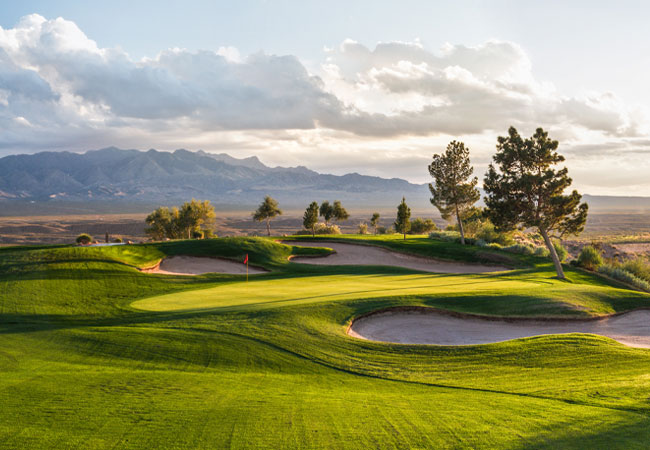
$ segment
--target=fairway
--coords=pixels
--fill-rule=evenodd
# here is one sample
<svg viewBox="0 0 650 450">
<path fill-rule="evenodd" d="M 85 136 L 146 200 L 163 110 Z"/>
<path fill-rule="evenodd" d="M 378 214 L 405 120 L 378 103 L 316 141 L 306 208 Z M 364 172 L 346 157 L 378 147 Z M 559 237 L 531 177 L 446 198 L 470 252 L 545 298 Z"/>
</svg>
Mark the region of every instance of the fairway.
<svg viewBox="0 0 650 450">
<path fill-rule="evenodd" d="M 102 248 L 54 247 L 0 249 L 0 447 L 5 448 L 207 448 L 511 448 L 646 448 L 650 437 L 650 350 L 626 346 L 606 337 L 587 334 L 544 335 L 474 346 L 405 345 L 367 341 L 348 336 L 345 331 L 354 318 L 385 308 L 419 306 L 492 317 L 561 318 L 589 318 L 650 306 L 650 294 L 630 290 L 585 272 L 566 267 L 569 282 L 555 279 L 550 261 L 538 257 L 479 253 L 476 248 L 424 238 L 395 239 L 370 237 L 363 242 L 425 257 L 473 263 L 510 257 L 513 271 L 477 274 L 433 274 L 386 266 L 318 266 L 290 262 L 289 256 L 327 255 L 327 247 L 302 248 L 297 242 L 286 245 L 262 238 L 230 238 Z M 174 256 L 213 256 L 241 262 L 244 256 L 270 272 L 253 275 L 211 274 L 186 276 L 146 273 L 137 270 Z"/>
</svg>

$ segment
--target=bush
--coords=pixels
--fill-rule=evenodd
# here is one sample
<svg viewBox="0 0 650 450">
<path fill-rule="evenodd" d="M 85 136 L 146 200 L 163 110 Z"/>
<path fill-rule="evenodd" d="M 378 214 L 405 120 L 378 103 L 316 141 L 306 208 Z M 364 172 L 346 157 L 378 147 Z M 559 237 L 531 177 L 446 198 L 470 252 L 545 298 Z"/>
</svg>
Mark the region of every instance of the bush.
<svg viewBox="0 0 650 450">
<path fill-rule="evenodd" d="M 550 253 L 546 247 L 539 246 L 534 249 L 534 255 L 540 257 L 549 257 L 550 255 Z"/>
<path fill-rule="evenodd" d="M 384 235 L 389 233 L 389 229 L 388 228 L 383 226 L 379 226 L 378 228 L 377 226 L 377 234 Z"/>
<path fill-rule="evenodd" d="M 200 230 L 196 230 L 192 231 L 191 237 L 194 239 L 203 239 L 204 237 L 204 232 Z"/>
<path fill-rule="evenodd" d="M 429 234 L 429 238 L 442 240 L 448 242 L 454 242 L 460 240 L 460 236 L 459 232 L 455 231 L 434 231 Z"/>
<path fill-rule="evenodd" d="M 93 240 L 92 236 L 89 235 L 89 234 L 83 233 L 76 238 L 75 242 L 78 244 L 82 245 L 86 245 L 90 244 Z"/>
<path fill-rule="evenodd" d="M 116 238 L 112 241 L 115 243 L 123 243 L 123 239 L 119 237 Z"/>
<path fill-rule="evenodd" d="M 360 223 L 358 227 L 358 234 L 365 235 L 363 234 L 368 234 L 368 228 L 367 224 L 363 223 Z"/>
<path fill-rule="evenodd" d="M 500 232 L 496 230 L 494 225 L 488 221 L 483 221 L 473 234 L 475 238 L 483 240 L 489 243 L 495 242 L 505 246 L 513 245 L 515 242 L 512 237 L 511 233 Z"/>
<path fill-rule="evenodd" d="M 487 247 L 489 243 L 482 239 L 477 239 L 475 243 L 476 246 L 483 247 Z"/>
<path fill-rule="evenodd" d="M 531 246 L 523 244 L 515 244 L 505 247 L 503 247 L 503 250 L 507 252 L 525 255 L 532 255 L 535 253 L 535 249 Z"/>
<path fill-rule="evenodd" d="M 562 262 L 567 258 L 568 254 L 568 252 L 561 243 L 560 241 L 556 240 L 552 243 L 555 249 L 559 259 Z"/>
<path fill-rule="evenodd" d="M 323 223 L 317 223 L 314 227 L 314 231 L 316 235 L 325 235 L 338 234 L 342 234 L 338 226 L 333 224 L 327 225 Z M 303 229 L 304 230 L 297 231 L 294 235 L 312 235 L 312 231 Z"/>
<path fill-rule="evenodd" d="M 638 277 L 624 269 L 615 265 L 609 264 L 603 264 L 598 268 L 598 272 L 606 275 L 617 280 L 622 281 L 631 285 L 637 288 L 650 292 L 650 283 L 645 280 Z"/>
<path fill-rule="evenodd" d="M 603 264 L 603 260 L 601 254 L 597 249 L 592 246 L 584 246 L 581 250 L 577 260 L 577 265 L 586 269 L 591 270 L 596 270 Z"/>
<path fill-rule="evenodd" d="M 415 218 L 411 223 L 411 227 L 410 234 L 425 234 L 437 228 L 434 222 L 430 219 Z"/>
<path fill-rule="evenodd" d="M 487 245 L 487 248 L 499 250 L 502 250 L 503 248 L 503 246 L 497 243 L 491 243 Z"/>
<path fill-rule="evenodd" d="M 637 257 L 626 261 L 621 264 L 621 268 L 629 272 L 635 276 L 648 282 L 650 282 L 650 262 L 641 257 Z"/>
</svg>

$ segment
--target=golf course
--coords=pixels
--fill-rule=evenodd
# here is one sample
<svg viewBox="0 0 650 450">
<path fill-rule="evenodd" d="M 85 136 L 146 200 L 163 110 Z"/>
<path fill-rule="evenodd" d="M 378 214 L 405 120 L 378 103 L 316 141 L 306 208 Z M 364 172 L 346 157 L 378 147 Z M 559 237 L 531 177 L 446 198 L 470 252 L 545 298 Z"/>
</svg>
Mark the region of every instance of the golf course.
<svg viewBox="0 0 650 450">
<path fill-rule="evenodd" d="M 37 246 L 0 248 L 0 448 L 74 448 L 105 449 L 315 448 L 328 449 L 458 448 L 547 449 L 568 448 L 643 449 L 650 441 L 650 350 L 632 341 L 598 334 L 598 319 L 620 320 L 650 308 L 650 295 L 596 274 L 564 264 L 567 280 L 559 280 L 549 257 L 527 256 L 420 236 L 384 235 L 344 235 L 327 238 L 311 237 L 240 237 L 107 246 Z M 527 337 L 495 339 L 493 343 L 439 346 L 398 313 L 394 324 L 385 321 L 391 310 L 418 316 L 419 327 L 433 326 L 448 316 L 458 329 L 464 320 L 491 322 L 487 325 L 465 327 L 476 334 L 503 325 L 540 330 Z M 354 334 L 355 325 L 383 316 L 381 336 Z M 391 326 L 402 326 L 406 343 L 391 342 Z M 200 268 L 223 268 L 234 273 L 203 272 Z M 425 340 L 409 340 L 409 332 L 424 334 Z M 435 313 L 437 319 L 427 326 L 426 311 Z M 633 332 L 650 327 L 638 319 Z"/>
</svg>

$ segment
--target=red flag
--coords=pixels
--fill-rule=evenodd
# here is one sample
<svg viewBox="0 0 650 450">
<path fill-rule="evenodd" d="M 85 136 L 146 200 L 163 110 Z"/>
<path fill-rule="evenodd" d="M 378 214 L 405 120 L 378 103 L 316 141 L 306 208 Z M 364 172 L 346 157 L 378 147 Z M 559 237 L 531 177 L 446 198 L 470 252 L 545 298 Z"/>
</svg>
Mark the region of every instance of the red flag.
<svg viewBox="0 0 650 450">
<path fill-rule="evenodd" d="M 248 264 L 248 260 L 249 258 L 247 253 L 243 262 L 244 264 Z"/>
</svg>

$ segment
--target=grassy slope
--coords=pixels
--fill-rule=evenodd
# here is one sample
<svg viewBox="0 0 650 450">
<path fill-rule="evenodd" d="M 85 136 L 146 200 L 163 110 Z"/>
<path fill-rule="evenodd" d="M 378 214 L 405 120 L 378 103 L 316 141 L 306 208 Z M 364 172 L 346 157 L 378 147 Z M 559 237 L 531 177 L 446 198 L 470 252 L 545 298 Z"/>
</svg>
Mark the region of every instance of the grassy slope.
<svg viewBox="0 0 650 450">
<path fill-rule="evenodd" d="M 382 344 L 350 339 L 343 333 L 350 317 L 382 307 L 415 304 L 496 315 L 596 315 L 650 305 L 650 295 L 616 288 L 590 275 L 569 270 L 570 284 L 552 279 L 551 265 L 540 260 L 517 259 L 517 266 L 534 265 L 501 275 L 435 275 L 372 267 L 308 267 L 286 262 L 288 254 L 325 251 L 284 246 L 265 239 L 222 239 L 206 242 L 178 242 L 132 247 L 19 249 L 0 252 L 0 423 L 2 448 L 75 447 L 100 448 L 212 448 L 219 447 L 324 448 L 489 447 L 512 448 L 644 448 L 650 437 L 650 351 L 628 348 L 608 339 L 585 335 L 543 336 L 490 345 L 457 348 Z M 252 277 L 247 285 L 240 276 L 173 277 L 140 273 L 125 264 L 146 266 L 169 254 L 219 255 L 238 259 L 248 252 L 252 262 L 273 269 L 272 273 Z M 379 242 L 407 251 L 443 257 L 455 254 L 454 245 L 413 238 L 402 244 L 388 239 Z M 472 259 L 469 252 L 456 259 Z"/>
</svg>

